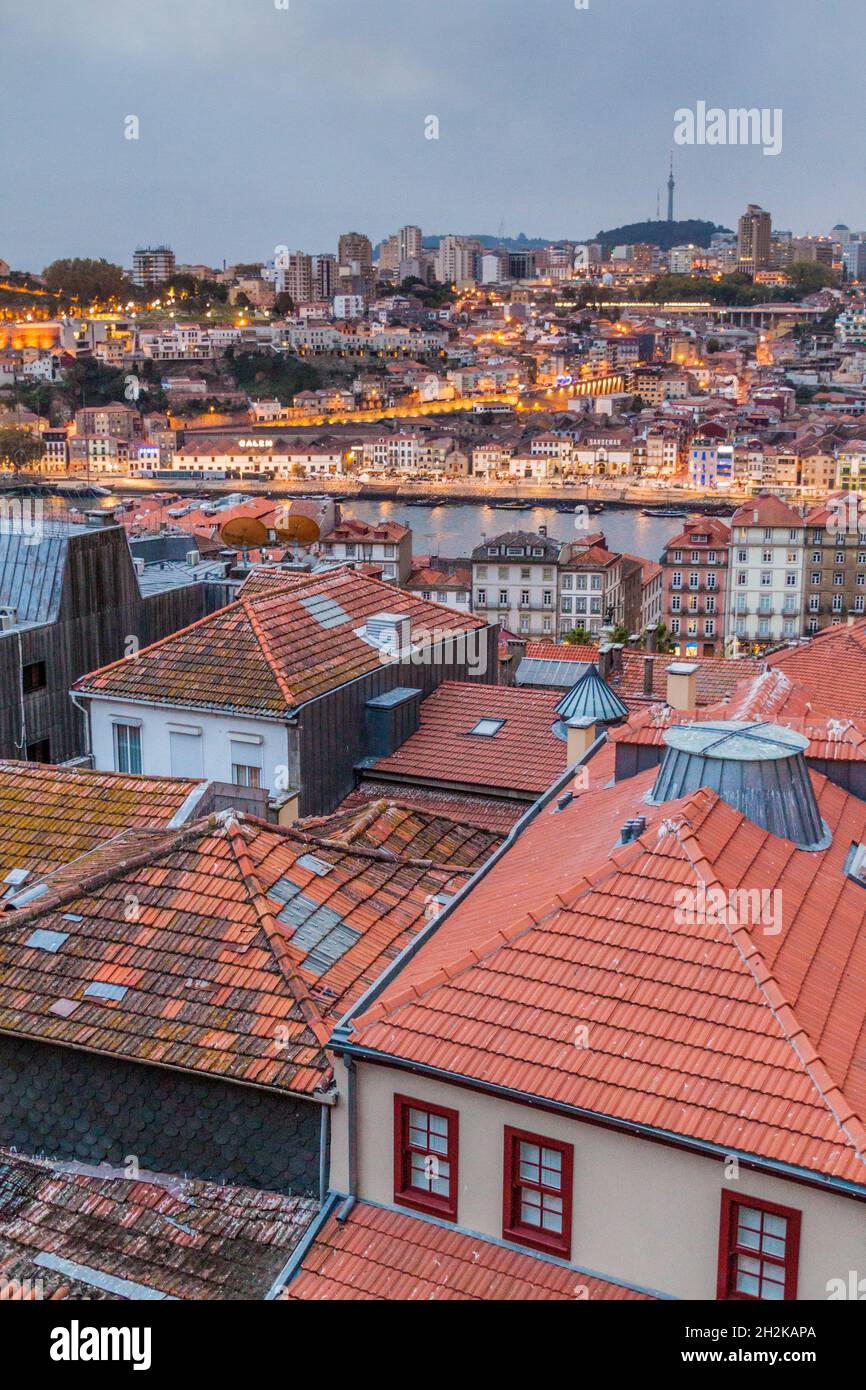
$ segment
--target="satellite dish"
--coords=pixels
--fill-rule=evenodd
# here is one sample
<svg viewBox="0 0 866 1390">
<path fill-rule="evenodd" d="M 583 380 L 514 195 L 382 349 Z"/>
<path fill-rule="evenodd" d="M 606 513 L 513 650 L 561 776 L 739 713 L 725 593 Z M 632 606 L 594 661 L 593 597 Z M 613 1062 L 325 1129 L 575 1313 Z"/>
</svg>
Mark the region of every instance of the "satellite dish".
<svg viewBox="0 0 866 1390">
<path fill-rule="evenodd" d="M 239 515 L 225 522 L 220 531 L 220 539 L 224 544 L 233 548 L 258 548 L 268 540 L 268 529 L 258 517 Z"/>
<path fill-rule="evenodd" d="M 317 522 L 312 518 L 303 513 L 289 513 L 282 516 L 274 526 L 274 534 L 279 540 L 292 541 L 306 545 L 316 542 L 320 536 L 320 528 Z"/>
</svg>

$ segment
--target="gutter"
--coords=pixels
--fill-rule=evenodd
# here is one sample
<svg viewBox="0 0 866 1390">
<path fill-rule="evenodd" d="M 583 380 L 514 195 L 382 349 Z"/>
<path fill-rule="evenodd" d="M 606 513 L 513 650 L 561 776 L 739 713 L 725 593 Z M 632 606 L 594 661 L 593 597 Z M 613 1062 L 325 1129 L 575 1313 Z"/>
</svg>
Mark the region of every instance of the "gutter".
<svg viewBox="0 0 866 1390">
<path fill-rule="evenodd" d="M 363 1060 L 487 1094 L 522 1105 L 697 1155 L 725 1161 L 735 1158 L 743 1167 L 862 1202 L 866 1201 L 866 1185 L 811 1172 L 780 1161 L 745 1153 L 705 1141 L 693 1139 L 632 1121 L 622 1120 L 561 1102 L 551 1100 L 462 1074 L 414 1062 L 352 1043 L 346 1038 L 338 1037 L 336 1029 L 329 1046 L 339 1055 L 343 1056 L 347 1067 L 350 1060 Z"/>
<path fill-rule="evenodd" d="M 330 1154 L 330 1107 L 322 1106 L 320 1113 L 320 1142 L 319 1165 L 319 1199 L 321 1204 L 325 1203 L 327 1191 Z"/>
<path fill-rule="evenodd" d="M 139 706 L 153 709 L 180 709 L 208 713 L 230 717 L 240 717 L 265 720 L 281 724 L 294 723 L 297 711 L 294 707 L 283 715 L 240 707 L 202 703 L 198 704 L 188 702 L 140 698 L 112 692 L 92 691 L 85 688 L 78 692 L 81 697 L 86 699 Z M 70 697 L 78 707 L 74 691 L 70 690 Z"/>
</svg>

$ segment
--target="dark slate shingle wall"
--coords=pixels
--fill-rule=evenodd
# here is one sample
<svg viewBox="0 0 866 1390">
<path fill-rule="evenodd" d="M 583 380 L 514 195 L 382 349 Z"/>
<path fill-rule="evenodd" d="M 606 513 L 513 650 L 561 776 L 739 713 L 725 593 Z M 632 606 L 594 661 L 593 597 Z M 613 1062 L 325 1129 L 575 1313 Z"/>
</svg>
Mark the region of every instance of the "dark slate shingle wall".
<svg viewBox="0 0 866 1390">
<path fill-rule="evenodd" d="M 140 1065 L 6 1036 L 0 1039 L 0 1145 L 33 1155 L 121 1167 L 134 1155 L 140 1168 L 302 1195 L 318 1195 L 320 1105 L 207 1078 Z"/>
</svg>

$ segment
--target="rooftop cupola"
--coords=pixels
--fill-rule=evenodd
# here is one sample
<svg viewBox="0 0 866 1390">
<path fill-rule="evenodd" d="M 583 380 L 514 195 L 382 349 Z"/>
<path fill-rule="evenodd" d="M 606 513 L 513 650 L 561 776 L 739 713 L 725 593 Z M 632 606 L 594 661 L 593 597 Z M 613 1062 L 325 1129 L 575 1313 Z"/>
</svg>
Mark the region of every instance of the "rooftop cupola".
<svg viewBox="0 0 866 1390">
<path fill-rule="evenodd" d="M 672 801 L 708 786 L 716 791 L 720 797 L 758 826 L 802 849 L 816 850 L 826 848 L 832 839 L 828 828 L 822 820 L 804 756 L 810 741 L 791 729 L 765 722 L 735 721 L 710 721 L 675 725 L 664 733 L 666 748 L 649 800 L 656 804 Z"/>
</svg>

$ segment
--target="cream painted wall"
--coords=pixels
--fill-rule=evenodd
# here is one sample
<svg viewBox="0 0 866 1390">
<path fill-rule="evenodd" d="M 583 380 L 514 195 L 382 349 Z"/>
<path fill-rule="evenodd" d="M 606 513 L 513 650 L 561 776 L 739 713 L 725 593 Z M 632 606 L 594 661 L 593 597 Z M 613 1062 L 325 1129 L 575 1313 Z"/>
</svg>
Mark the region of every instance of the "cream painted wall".
<svg viewBox="0 0 866 1390">
<path fill-rule="evenodd" d="M 359 1130 L 358 1197 L 386 1203 L 393 1202 L 393 1096 L 397 1092 L 459 1111 L 459 1226 L 495 1237 L 502 1236 L 503 1129 L 507 1124 L 574 1145 L 574 1188 L 572 1262 L 587 1270 L 679 1298 L 715 1300 L 722 1188 L 786 1205 L 802 1212 L 798 1299 L 826 1300 L 828 1279 L 866 1276 L 866 1205 L 785 1180 L 741 1169 L 738 1180 L 725 1182 L 724 1163 L 396 1070 L 362 1063 L 357 1065 Z M 336 1067 L 340 1101 L 332 1115 L 331 1187 L 348 1192 L 346 1074 L 339 1060 Z"/>
</svg>

